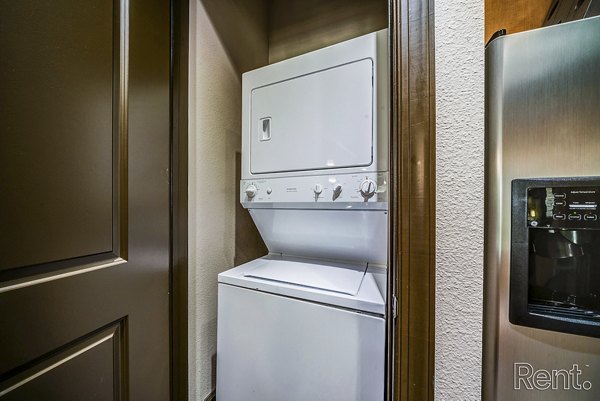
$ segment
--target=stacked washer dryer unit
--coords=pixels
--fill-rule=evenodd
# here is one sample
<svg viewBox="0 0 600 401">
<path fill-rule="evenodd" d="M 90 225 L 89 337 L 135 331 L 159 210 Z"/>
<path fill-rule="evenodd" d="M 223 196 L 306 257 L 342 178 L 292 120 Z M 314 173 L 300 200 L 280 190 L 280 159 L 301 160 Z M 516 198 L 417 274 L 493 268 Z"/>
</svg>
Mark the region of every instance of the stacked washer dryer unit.
<svg viewBox="0 0 600 401">
<path fill-rule="evenodd" d="M 382 30 L 243 74 L 243 122 L 241 202 L 249 211 L 269 251 L 268 255 L 219 274 L 217 376 L 217 400 L 222 401 L 380 401 L 384 398 L 385 364 L 385 317 L 388 228 L 387 203 L 388 139 L 387 30 Z"/>
</svg>

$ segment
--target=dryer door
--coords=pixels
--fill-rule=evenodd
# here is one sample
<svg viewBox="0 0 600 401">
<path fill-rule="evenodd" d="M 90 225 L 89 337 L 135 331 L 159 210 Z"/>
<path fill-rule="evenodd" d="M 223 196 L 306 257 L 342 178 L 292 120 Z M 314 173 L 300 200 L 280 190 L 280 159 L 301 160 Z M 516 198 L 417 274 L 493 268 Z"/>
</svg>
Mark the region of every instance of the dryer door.
<svg viewBox="0 0 600 401">
<path fill-rule="evenodd" d="M 373 111 L 373 60 L 368 58 L 253 89 L 251 93 L 250 132 L 250 167 L 253 174 L 270 173 L 366 166 L 371 165 L 373 158 L 373 134 L 374 130 Z"/>
</svg>

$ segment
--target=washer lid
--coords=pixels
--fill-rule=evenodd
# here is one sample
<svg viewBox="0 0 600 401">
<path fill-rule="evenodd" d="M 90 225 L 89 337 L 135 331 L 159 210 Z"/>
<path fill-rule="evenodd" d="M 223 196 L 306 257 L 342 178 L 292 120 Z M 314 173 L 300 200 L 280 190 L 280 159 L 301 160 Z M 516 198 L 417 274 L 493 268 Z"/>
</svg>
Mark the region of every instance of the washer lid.
<svg viewBox="0 0 600 401">
<path fill-rule="evenodd" d="M 322 262 L 318 264 L 286 260 L 274 260 L 262 259 L 260 263 L 255 266 L 244 273 L 244 277 L 250 277 L 279 282 L 292 284 L 329 291 L 352 295 L 356 295 L 359 290 L 367 269 L 367 265 L 353 265 L 347 264 Z"/>
<path fill-rule="evenodd" d="M 365 274 L 363 265 L 344 262 L 340 263 L 322 260 L 309 259 L 277 254 L 271 254 L 223 272 L 218 275 L 218 281 L 220 285 L 231 285 L 248 289 L 334 306 L 351 309 L 385 316 L 387 271 L 386 266 L 369 264 Z M 341 275 L 345 283 L 353 281 L 346 278 L 345 273 L 354 278 L 354 283 L 360 282 L 357 294 L 350 294 L 346 292 L 337 292 L 336 289 L 353 290 L 348 284 L 340 285 L 341 281 L 336 281 Z M 271 269 L 261 269 L 260 266 L 270 266 L 280 268 L 281 272 L 277 271 L 275 276 L 266 274 L 267 278 L 254 277 L 253 273 L 259 275 Z M 319 279 L 303 275 L 308 269 L 313 277 L 318 273 Z M 312 265 L 314 268 L 306 269 L 298 265 Z M 316 285 L 324 288 L 319 288 L 309 285 Z M 290 283 L 293 277 L 295 283 Z M 279 279 L 274 281 L 271 277 Z M 334 268 L 338 271 L 333 273 Z M 286 281 L 277 281 L 281 279 Z"/>
</svg>

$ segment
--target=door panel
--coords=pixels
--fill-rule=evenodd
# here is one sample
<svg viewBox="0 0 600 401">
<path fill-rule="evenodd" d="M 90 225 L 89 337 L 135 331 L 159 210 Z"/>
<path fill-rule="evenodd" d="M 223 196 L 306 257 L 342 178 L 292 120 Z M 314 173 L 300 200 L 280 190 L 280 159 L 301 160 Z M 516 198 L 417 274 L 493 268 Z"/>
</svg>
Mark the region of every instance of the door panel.
<svg viewBox="0 0 600 401">
<path fill-rule="evenodd" d="M 169 400 L 169 274 L 170 256 L 169 181 L 170 114 L 170 36 L 169 1 L 160 0 L 105 0 L 93 2 L 62 0 L 50 2 L 0 2 L 0 41 L 3 51 L 0 87 L 1 96 L 0 175 L 0 389 L 0 400 L 122 400 Z"/>
<path fill-rule="evenodd" d="M 120 397 L 124 389 L 120 386 L 123 382 L 121 364 L 123 360 L 122 345 L 122 322 L 117 322 L 109 327 L 73 343 L 56 352 L 43 356 L 32 362 L 30 367 L 13 376 L 5 389 L 0 391 L 0 396 L 4 395 L 3 399 L 16 401 L 23 400 L 33 401 L 96 400 L 108 400 Z"/>
<path fill-rule="evenodd" d="M 2 161 L 0 201 L 3 206 L 0 211 L 0 269 L 5 269 L 112 251 L 112 216 L 113 62 L 113 0 L 98 1 L 93 8 L 88 3 L 62 0 L 57 2 L 3 6 L 0 28 L 0 46 L 3 50 L 0 119 L 3 125 L 0 137 L 0 157 Z"/>
</svg>

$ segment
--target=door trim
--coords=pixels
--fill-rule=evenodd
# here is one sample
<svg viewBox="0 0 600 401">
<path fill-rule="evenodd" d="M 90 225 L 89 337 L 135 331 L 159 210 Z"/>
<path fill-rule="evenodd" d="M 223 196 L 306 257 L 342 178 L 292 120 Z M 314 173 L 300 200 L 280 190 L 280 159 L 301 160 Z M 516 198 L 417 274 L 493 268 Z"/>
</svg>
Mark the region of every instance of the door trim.
<svg viewBox="0 0 600 401">
<path fill-rule="evenodd" d="M 392 317 L 396 308 L 397 318 L 388 320 L 388 363 L 387 400 L 434 400 L 435 286 L 435 95 L 434 68 L 434 0 L 390 0 L 389 5 L 391 89 L 390 119 L 391 123 L 390 148 L 390 270 L 388 280 L 388 316 Z M 398 307 L 394 308 L 394 296 Z"/>
<path fill-rule="evenodd" d="M 189 0 L 171 0 L 171 97 L 170 101 L 171 111 L 171 160 L 170 171 L 171 193 L 171 259 L 170 296 L 171 308 L 170 312 L 171 336 L 171 400 L 188 400 L 188 390 L 188 54 L 189 32 Z"/>
</svg>

